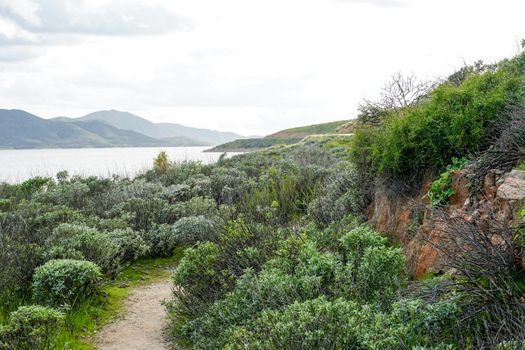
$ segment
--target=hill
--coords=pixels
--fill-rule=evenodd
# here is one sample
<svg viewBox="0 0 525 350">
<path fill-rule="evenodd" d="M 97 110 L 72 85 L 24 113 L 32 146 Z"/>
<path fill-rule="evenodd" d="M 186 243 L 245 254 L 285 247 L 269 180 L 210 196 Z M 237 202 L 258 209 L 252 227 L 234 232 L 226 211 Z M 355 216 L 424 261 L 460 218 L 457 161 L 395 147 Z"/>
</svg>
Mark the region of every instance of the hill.
<svg viewBox="0 0 525 350">
<path fill-rule="evenodd" d="M 350 130 L 348 126 L 353 124 L 353 120 L 343 120 L 341 121 L 337 121 L 325 123 L 304 126 L 282 130 L 278 132 L 262 138 L 257 138 L 239 139 L 219 145 L 207 151 L 211 152 L 252 151 L 278 145 L 285 145 L 294 144 L 311 135 L 334 134 L 343 134 Z"/>
<path fill-rule="evenodd" d="M 113 110 L 105 110 L 101 111 L 97 111 L 76 119 L 83 121 L 101 121 L 120 129 L 133 131 L 158 139 L 176 140 L 183 137 L 185 145 L 215 145 L 241 138 L 243 136 L 230 132 L 224 132 L 199 128 L 195 128 L 173 123 L 154 123 L 128 112 Z"/>
<path fill-rule="evenodd" d="M 155 139 L 142 134 L 127 130 L 121 130 L 105 123 L 94 121 L 82 121 L 66 120 L 62 118 L 47 120 L 21 110 L 10 110 L 0 109 L 0 148 L 45 148 L 110 147 L 145 146 L 165 146 L 170 144 L 166 141 Z"/>
</svg>

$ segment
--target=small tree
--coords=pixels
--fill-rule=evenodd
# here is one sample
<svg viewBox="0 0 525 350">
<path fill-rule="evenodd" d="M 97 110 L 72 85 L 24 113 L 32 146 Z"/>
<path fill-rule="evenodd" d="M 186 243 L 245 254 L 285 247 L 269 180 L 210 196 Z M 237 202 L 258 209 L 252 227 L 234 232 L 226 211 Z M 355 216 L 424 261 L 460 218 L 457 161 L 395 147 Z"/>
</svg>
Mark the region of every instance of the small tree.
<svg viewBox="0 0 525 350">
<path fill-rule="evenodd" d="M 161 151 L 158 155 L 154 160 L 154 170 L 159 173 L 162 174 L 166 174 L 168 170 L 169 166 L 169 161 L 168 156 L 166 151 Z"/>
<path fill-rule="evenodd" d="M 419 103 L 428 96 L 433 89 L 437 86 L 439 82 L 418 79 L 414 74 L 403 75 L 400 71 L 391 76 L 390 81 L 385 84 L 381 91 L 379 102 L 370 101 L 365 99 L 358 107 L 359 113 L 359 119 L 362 123 L 375 126 L 379 126 L 386 117 L 399 110 Z"/>
</svg>

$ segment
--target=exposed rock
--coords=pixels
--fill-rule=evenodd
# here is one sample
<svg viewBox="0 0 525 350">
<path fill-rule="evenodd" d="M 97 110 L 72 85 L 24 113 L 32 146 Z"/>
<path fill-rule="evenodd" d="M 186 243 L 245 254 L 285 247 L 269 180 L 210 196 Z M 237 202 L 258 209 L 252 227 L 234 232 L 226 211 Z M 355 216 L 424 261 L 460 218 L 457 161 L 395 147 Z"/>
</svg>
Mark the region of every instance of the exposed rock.
<svg viewBox="0 0 525 350">
<path fill-rule="evenodd" d="M 511 200 L 522 201 L 525 197 L 525 171 L 515 170 L 503 175 L 503 183 L 499 187 L 497 191 L 497 197 L 504 200 Z"/>
<path fill-rule="evenodd" d="M 447 237 L 442 236 L 446 230 L 433 218 L 431 210 L 425 208 L 423 218 L 419 219 L 420 213 L 415 214 L 414 207 L 423 207 L 429 203 L 425 195 L 431 182 L 427 181 L 419 194 L 411 198 L 390 198 L 381 191 L 377 191 L 374 202 L 369 211 L 370 223 L 378 230 L 383 232 L 404 245 L 409 264 L 409 268 L 415 278 L 420 278 L 429 272 L 437 273 L 445 272 L 445 262 L 436 246 L 446 241 Z M 484 232 L 489 232 L 491 216 L 500 221 L 515 224 L 521 221 L 521 217 L 518 213 L 525 203 L 525 171 L 514 170 L 508 173 L 497 170 L 491 170 L 484 179 L 483 192 L 471 197 L 469 191 L 470 185 L 467 168 L 453 173 L 452 186 L 455 193 L 452 197 L 450 206 L 445 209 L 451 217 L 461 216 L 467 221 L 474 224 Z M 496 235 L 491 237 L 494 244 L 499 244 L 502 238 Z"/>
<path fill-rule="evenodd" d="M 454 171 L 452 174 L 452 187 L 454 190 L 454 194 L 450 198 L 450 203 L 453 205 L 463 204 L 469 196 L 469 188 L 470 182 L 463 171 Z"/>
</svg>

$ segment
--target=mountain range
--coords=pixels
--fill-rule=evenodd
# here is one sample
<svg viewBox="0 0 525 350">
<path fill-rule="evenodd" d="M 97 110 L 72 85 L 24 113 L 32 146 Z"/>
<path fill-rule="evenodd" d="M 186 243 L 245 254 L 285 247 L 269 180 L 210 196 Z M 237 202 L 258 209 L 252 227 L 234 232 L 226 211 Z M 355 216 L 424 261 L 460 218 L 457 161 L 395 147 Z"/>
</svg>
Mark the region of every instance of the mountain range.
<svg viewBox="0 0 525 350">
<path fill-rule="evenodd" d="M 12 148 L 16 149 L 33 148 L 68 148 L 101 147 L 138 147 L 161 146 L 209 146 L 231 141 L 243 137 L 235 133 L 188 127 L 180 124 L 164 123 L 153 123 L 145 119 L 130 113 L 113 110 L 95 112 L 79 118 L 60 117 L 51 119 L 45 119 L 21 110 L 0 109 L 0 148 Z"/>
</svg>

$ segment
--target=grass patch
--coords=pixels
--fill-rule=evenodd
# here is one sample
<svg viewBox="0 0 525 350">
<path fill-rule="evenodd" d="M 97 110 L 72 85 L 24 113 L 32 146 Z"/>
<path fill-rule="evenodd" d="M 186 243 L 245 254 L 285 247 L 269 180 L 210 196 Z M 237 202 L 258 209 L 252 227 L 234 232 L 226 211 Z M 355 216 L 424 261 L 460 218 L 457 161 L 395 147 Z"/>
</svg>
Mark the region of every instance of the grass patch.
<svg viewBox="0 0 525 350">
<path fill-rule="evenodd" d="M 525 161 L 523 161 L 519 163 L 516 167 L 517 170 L 525 171 Z"/>
<path fill-rule="evenodd" d="M 135 287 L 150 284 L 162 279 L 170 276 L 172 268 L 177 265 L 183 254 L 183 248 L 177 248 L 173 256 L 168 258 L 151 258 L 140 260 L 122 271 L 116 279 L 103 288 L 103 295 L 100 299 L 87 301 L 77 310 L 67 313 L 66 318 L 66 326 L 60 335 L 59 340 L 58 349 L 93 350 L 97 348 L 90 344 L 90 339 L 105 325 L 121 313 L 125 301 L 128 297 Z"/>
</svg>

